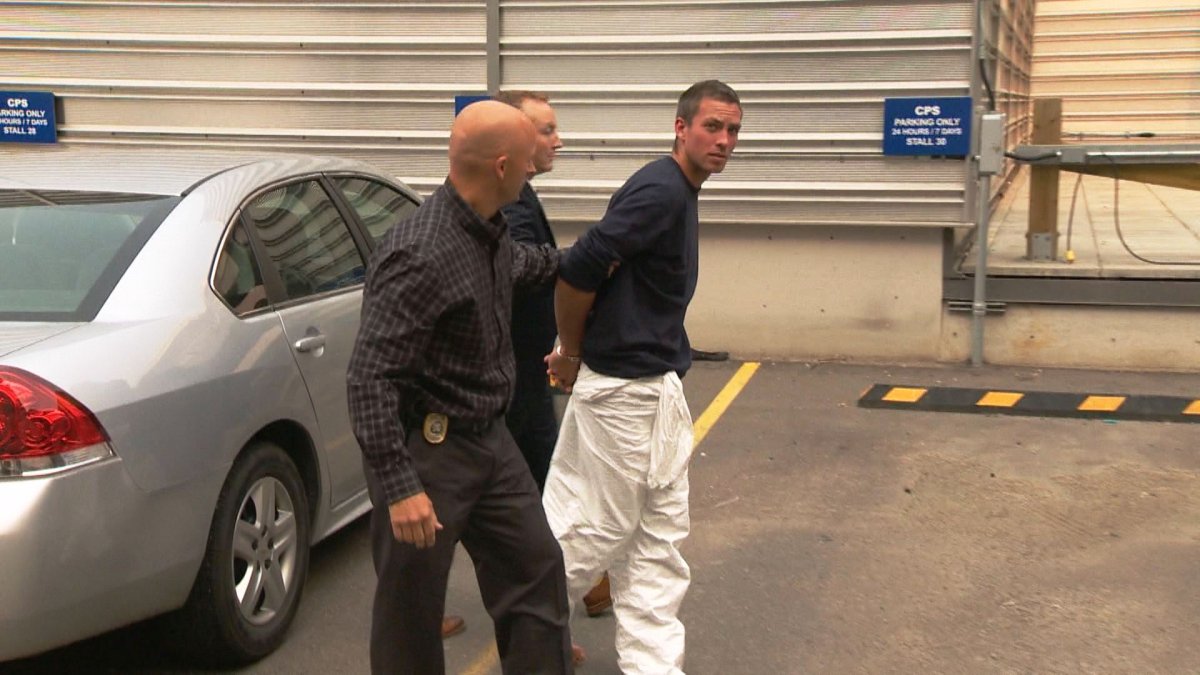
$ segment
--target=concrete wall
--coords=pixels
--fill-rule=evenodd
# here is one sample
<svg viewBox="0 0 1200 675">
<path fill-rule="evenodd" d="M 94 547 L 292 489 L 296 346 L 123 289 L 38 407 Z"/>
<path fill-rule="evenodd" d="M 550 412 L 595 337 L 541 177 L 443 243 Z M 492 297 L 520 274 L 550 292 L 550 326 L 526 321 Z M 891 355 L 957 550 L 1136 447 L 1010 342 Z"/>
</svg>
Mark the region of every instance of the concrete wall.
<svg viewBox="0 0 1200 675">
<path fill-rule="evenodd" d="M 876 228 L 702 225 L 700 282 L 688 315 L 687 328 L 694 346 L 702 350 L 728 350 L 739 358 L 767 358 L 788 360 L 845 359 L 934 361 L 940 356 L 942 232 L 936 228 Z M 571 243 L 581 230 L 557 228 L 560 244 Z"/>
<path fill-rule="evenodd" d="M 701 250 L 701 281 L 686 324 L 693 341 L 700 349 L 727 349 L 739 355 L 778 358 L 837 358 L 919 360 L 935 360 L 940 317 L 942 239 L 938 229 L 814 227 L 727 226 L 706 228 Z"/>
<path fill-rule="evenodd" d="M 988 364 L 1142 370 L 1200 371 L 1200 309 L 1029 305 L 1010 305 L 1005 314 L 986 317 L 984 360 Z M 970 358 L 970 314 L 946 314 L 942 327 L 938 358 L 948 362 L 964 362 Z"/>
</svg>

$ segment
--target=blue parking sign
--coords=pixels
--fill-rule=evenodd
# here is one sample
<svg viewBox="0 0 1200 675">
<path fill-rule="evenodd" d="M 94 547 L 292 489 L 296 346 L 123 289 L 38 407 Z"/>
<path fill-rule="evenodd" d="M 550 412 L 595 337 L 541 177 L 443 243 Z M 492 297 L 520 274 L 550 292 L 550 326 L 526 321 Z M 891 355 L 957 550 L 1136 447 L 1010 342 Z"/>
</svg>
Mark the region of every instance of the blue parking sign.
<svg viewBox="0 0 1200 675">
<path fill-rule="evenodd" d="M 0 91 L 0 142 L 41 143 L 53 143 L 57 142 L 55 107 L 55 95 L 47 92 L 28 92 Z"/>
<path fill-rule="evenodd" d="M 920 155 L 965 156 L 969 153 L 972 114 L 972 99 L 968 97 L 941 97 L 937 98 L 886 98 L 884 105 L 884 126 L 883 155 Z"/>
<path fill-rule="evenodd" d="M 466 106 L 479 101 L 489 100 L 491 96 L 485 94 L 481 95 L 470 94 L 472 95 L 455 95 L 455 109 L 454 113 L 456 117 Z"/>
</svg>

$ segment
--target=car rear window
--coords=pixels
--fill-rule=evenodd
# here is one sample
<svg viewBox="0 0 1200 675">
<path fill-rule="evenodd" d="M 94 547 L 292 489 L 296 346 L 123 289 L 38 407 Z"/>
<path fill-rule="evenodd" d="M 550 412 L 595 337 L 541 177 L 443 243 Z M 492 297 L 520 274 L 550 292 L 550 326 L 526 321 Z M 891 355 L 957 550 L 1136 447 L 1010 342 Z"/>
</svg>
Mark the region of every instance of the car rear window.
<svg viewBox="0 0 1200 675">
<path fill-rule="evenodd" d="M 85 321 L 93 318 L 137 253 L 165 216 L 182 198 L 121 193 L 10 190 L 4 188 L 0 193 L 0 321 Z"/>
</svg>

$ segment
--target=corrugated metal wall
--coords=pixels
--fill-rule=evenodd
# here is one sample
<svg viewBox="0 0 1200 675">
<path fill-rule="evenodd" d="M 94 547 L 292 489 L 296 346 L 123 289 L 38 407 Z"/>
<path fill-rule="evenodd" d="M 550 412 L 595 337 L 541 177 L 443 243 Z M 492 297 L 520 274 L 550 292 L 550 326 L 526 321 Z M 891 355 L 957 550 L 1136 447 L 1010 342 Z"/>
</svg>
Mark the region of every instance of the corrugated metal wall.
<svg viewBox="0 0 1200 675">
<path fill-rule="evenodd" d="M 61 97 L 60 142 L 74 144 L 162 144 L 335 153 L 364 159 L 401 176 L 426 192 L 442 180 L 446 170 L 445 149 L 455 93 L 483 92 L 486 88 L 486 2 L 247 2 L 236 0 L 145 2 L 29 0 L 0 2 L 0 89 L 49 90 Z"/>
<path fill-rule="evenodd" d="M 693 81 L 708 78 L 724 79 L 740 92 L 746 114 L 739 147 L 726 172 L 707 183 L 702 197 L 702 219 L 714 223 L 828 224 L 961 223 L 964 219 L 964 162 L 882 157 L 882 99 L 891 96 L 968 95 L 970 86 L 973 9 L 971 0 L 793 0 L 710 0 L 576 1 L 501 0 L 501 86 L 548 91 L 557 109 L 566 147 L 553 173 L 536 181 L 552 218 L 584 221 L 600 216 L 610 194 L 636 167 L 670 150 L 676 98 Z"/>
<path fill-rule="evenodd" d="M 986 0 L 981 11 L 982 30 L 979 35 L 980 45 L 985 54 L 989 81 L 993 85 L 996 109 L 1006 115 L 1006 147 L 1011 149 L 1029 140 L 1032 130 L 1032 108 L 1031 89 L 1035 11 L 1035 0 Z M 1017 162 L 1006 160 L 1004 173 L 992 185 L 994 197 L 1003 192 L 1021 168 Z M 982 101 L 986 92 L 980 91 L 976 93 Z"/>
<path fill-rule="evenodd" d="M 599 217 L 611 191 L 643 162 L 670 149 L 675 98 L 690 82 L 711 76 L 726 80 L 741 92 L 748 117 L 736 159 L 705 191 L 704 220 L 711 222 L 815 224 L 959 223 L 970 219 L 964 206 L 966 173 L 963 161 L 884 158 L 880 153 L 883 97 L 970 94 L 973 5 L 972 0 L 569 0 L 489 0 L 499 3 L 499 86 L 544 89 L 555 101 L 567 147 L 555 172 L 538 181 L 552 218 L 582 221 Z M 455 93 L 484 92 L 488 86 L 487 2 L 247 2 L 236 0 L 145 2 L 86 0 L 0 0 L 0 88 L 53 91 L 61 97 L 60 142 L 74 144 L 164 144 L 330 152 L 366 159 L 428 191 L 444 177 L 446 137 Z"/>
<path fill-rule="evenodd" d="M 1158 141 L 1193 142 L 1200 137 L 1200 0 L 1039 0 L 1037 8 L 1033 91 L 1035 96 L 1063 98 L 1063 139 L 1096 142 L 1142 132 L 1155 133 Z"/>
<path fill-rule="evenodd" d="M 371 161 L 427 193 L 444 178 L 453 94 L 526 87 L 551 94 L 567 146 L 553 172 L 535 181 L 564 243 L 601 214 L 613 190 L 644 162 L 670 151 L 676 98 L 693 81 L 716 77 L 740 91 L 746 114 L 740 145 L 726 172 L 708 182 L 701 197 L 703 277 L 687 321 L 696 344 L 742 354 L 785 358 L 839 356 L 908 360 L 937 358 L 946 227 L 973 221 L 974 181 L 967 160 L 882 156 L 883 101 L 890 96 L 978 96 L 977 2 L 1005 7 L 1033 0 L 554 0 L 253 2 L 241 0 L 142 2 L 138 0 L 0 0 L 0 89 L 53 91 L 62 98 L 61 143 L 214 146 L 334 153 Z M 997 70 L 998 94 L 1005 105 L 1024 94 Z"/>
</svg>

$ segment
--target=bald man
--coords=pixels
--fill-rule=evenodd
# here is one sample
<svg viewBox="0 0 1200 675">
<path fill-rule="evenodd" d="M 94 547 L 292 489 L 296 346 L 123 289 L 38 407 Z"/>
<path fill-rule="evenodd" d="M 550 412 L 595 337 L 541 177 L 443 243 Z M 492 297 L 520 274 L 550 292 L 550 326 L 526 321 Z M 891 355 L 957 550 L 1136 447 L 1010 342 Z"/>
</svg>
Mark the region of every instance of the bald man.
<svg viewBox="0 0 1200 675">
<path fill-rule="evenodd" d="M 496 642 L 504 673 L 572 673 L 567 601 L 561 552 L 547 524 L 536 485 L 505 424 L 504 413 L 515 380 L 510 324 L 513 284 L 550 284 L 556 276 L 559 254 L 550 246 L 538 248 L 512 242 L 500 207 L 516 199 L 530 169 L 535 142 L 534 126 L 522 112 L 502 103 L 487 101 L 469 105 L 453 122 L 449 148 L 449 178 L 416 211 L 386 234 L 369 262 L 359 333 L 347 376 L 351 417 L 362 452 L 373 510 L 371 532 L 377 583 L 372 613 L 371 660 L 373 673 L 443 674 L 444 658 L 440 635 L 447 579 L 456 543 L 461 540 L 473 560 L 482 598 L 495 623 Z"/>
</svg>

